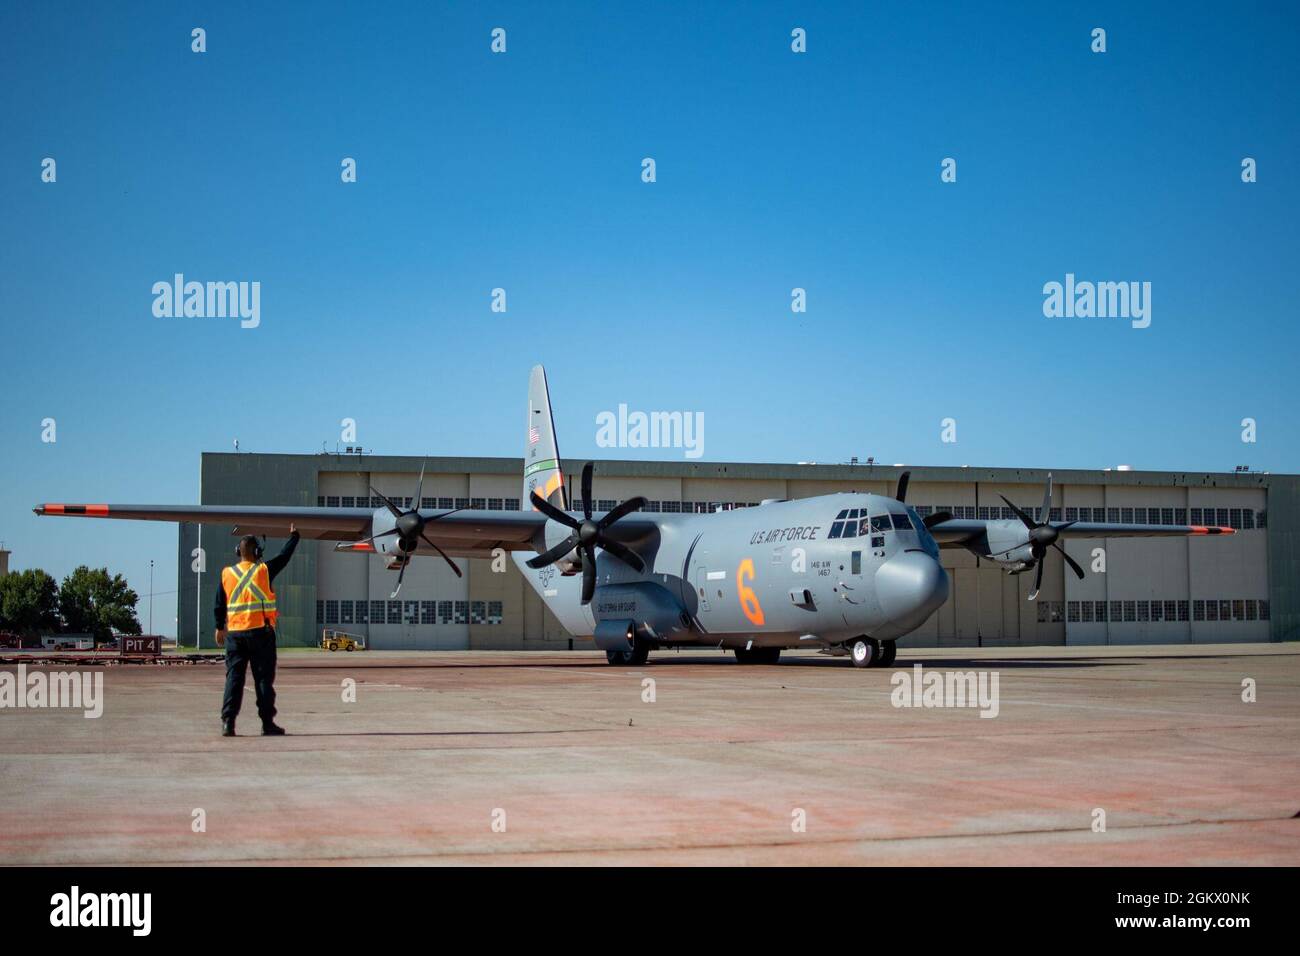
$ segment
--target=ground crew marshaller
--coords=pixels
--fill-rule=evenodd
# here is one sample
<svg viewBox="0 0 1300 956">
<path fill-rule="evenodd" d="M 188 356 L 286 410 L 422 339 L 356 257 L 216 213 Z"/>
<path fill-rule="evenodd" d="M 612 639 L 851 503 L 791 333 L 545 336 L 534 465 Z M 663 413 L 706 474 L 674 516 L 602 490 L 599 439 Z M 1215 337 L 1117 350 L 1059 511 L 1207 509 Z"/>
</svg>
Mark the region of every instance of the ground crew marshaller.
<svg viewBox="0 0 1300 956">
<path fill-rule="evenodd" d="M 237 547 L 238 563 L 223 569 L 216 594 L 215 617 L 217 645 L 225 646 L 226 678 L 221 715 L 223 736 L 235 736 L 235 722 L 241 706 L 247 666 L 251 664 L 258 712 L 262 722 L 262 735 L 282 735 L 286 732 L 274 723 L 275 709 L 276 627 L 278 616 L 272 582 L 290 560 L 299 540 L 297 529 L 291 524 L 289 538 L 280 554 L 266 562 L 262 562 L 262 548 L 256 536 L 246 535 Z"/>
</svg>

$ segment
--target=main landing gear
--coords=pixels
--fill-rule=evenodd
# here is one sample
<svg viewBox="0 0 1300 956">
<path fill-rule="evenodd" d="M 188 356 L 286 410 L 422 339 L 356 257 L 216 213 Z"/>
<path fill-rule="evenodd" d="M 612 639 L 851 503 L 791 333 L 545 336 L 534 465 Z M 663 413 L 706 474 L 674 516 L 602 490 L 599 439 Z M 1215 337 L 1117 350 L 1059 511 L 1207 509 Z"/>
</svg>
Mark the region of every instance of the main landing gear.
<svg viewBox="0 0 1300 956">
<path fill-rule="evenodd" d="M 748 649 L 738 647 L 734 649 L 738 664 L 746 665 L 774 665 L 778 663 L 781 651 L 780 647 L 755 647 Z"/>
<path fill-rule="evenodd" d="M 650 650 L 650 644 L 637 636 L 629 649 L 607 650 L 607 662 L 614 666 L 641 666 L 646 664 Z"/>
<path fill-rule="evenodd" d="M 895 661 L 897 650 L 896 641 L 879 641 L 875 639 L 863 636 L 849 642 L 848 647 L 851 659 L 856 667 L 883 667 L 892 665 Z"/>
</svg>

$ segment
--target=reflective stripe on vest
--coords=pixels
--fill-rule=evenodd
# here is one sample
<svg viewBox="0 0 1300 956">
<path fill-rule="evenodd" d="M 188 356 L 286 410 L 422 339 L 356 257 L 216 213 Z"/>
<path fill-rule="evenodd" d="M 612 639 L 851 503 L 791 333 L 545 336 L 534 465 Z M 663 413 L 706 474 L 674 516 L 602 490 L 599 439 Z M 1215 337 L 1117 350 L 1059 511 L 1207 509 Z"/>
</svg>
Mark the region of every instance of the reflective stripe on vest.
<svg viewBox="0 0 1300 956">
<path fill-rule="evenodd" d="M 231 566 L 224 568 L 222 580 L 227 602 L 227 629 L 233 631 L 250 630 L 268 626 L 275 627 L 278 619 L 275 594 L 271 587 L 267 565 L 263 563 L 254 563 L 245 568 Z"/>
</svg>

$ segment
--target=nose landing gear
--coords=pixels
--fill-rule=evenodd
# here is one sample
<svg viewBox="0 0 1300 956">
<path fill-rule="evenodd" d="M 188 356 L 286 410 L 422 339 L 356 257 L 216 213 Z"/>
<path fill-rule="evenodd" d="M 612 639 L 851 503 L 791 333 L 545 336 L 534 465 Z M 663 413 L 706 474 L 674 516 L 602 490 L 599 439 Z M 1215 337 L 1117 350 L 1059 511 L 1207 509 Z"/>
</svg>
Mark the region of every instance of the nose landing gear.
<svg viewBox="0 0 1300 956">
<path fill-rule="evenodd" d="M 892 665 L 896 657 L 897 650 L 895 641 L 878 641 L 873 638 L 861 636 L 847 643 L 853 665 L 857 667 L 882 667 Z"/>
</svg>

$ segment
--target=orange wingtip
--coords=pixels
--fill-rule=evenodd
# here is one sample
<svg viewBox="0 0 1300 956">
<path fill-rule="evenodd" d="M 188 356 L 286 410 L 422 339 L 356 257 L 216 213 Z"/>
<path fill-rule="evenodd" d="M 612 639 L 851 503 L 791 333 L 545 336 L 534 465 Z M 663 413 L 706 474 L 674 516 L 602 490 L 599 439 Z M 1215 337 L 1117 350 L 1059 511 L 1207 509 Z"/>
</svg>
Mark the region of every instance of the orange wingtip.
<svg viewBox="0 0 1300 956">
<path fill-rule="evenodd" d="M 1235 529 L 1230 527 L 1214 526 L 1193 526 L 1191 533 L 1195 535 L 1228 535 L 1235 534 Z"/>
<path fill-rule="evenodd" d="M 336 550 L 340 551 L 355 552 L 374 553 L 375 549 L 373 544 L 367 541 L 350 544 L 337 546 Z"/>
<path fill-rule="evenodd" d="M 52 504 L 48 503 L 41 506 L 40 514 L 61 515 L 103 516 L 109 514 L 109 507 L 105 504 Z"/>
</svg>

